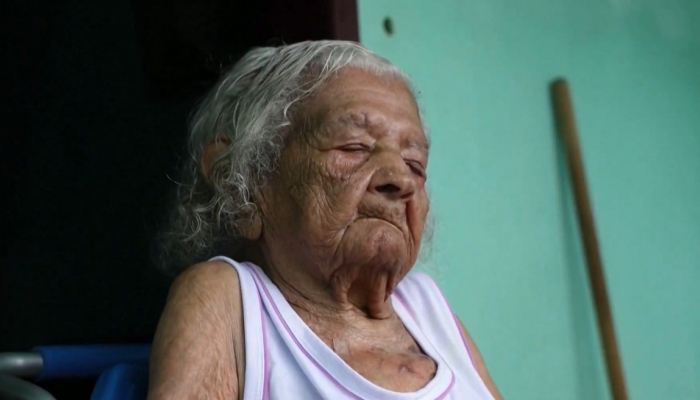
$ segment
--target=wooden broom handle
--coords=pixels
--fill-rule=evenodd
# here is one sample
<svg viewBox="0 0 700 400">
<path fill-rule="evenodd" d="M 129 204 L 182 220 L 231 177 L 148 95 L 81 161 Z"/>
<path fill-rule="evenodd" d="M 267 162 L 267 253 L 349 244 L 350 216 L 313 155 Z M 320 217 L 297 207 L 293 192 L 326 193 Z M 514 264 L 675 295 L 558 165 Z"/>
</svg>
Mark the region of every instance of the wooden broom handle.
<svg viewBox="0 0 700 400">
<path fill-rule="evenodd" d="M 604 273 L 597 240 L 593 216 L 588 194 L 582 157 L 579 144 L 572 103 L 570 96 L 568 84 L 565 79 L 559 79 L 552 84 L 552 95 L 558 128 L 562 135 L 567 155 L 579 223 L 588 267 L 588 271 L 606 364 L 610 387 L 614 400 L 627 400 L 627 396 L 621 360 L 617 345 L 612 316 L 604 277 Z"/>
</svg>

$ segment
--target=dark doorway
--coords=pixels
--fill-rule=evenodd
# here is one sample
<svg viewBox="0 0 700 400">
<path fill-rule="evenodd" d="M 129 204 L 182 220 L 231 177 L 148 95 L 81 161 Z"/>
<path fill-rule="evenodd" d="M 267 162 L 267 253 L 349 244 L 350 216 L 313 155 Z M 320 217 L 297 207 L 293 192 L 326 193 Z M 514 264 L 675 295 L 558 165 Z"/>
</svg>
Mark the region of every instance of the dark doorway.
<svg viewBox="0 0 700 400">
<path fill-rule="evenodd" d="M 4 243 L 0 273 L 0 351 L 25 351 L 36 345 L 150 342 L 171 281 L 151 266 L 150 248 L 163 205 L 174 185 L 169 178 L 183 153 L 187 119 L 193 104 L 217 78 L 220 71 L 252 47 L 314 39 L 357 39 L 357 15 L 355 1 L 327 0 L 302 1 L 286 0 L 135 0 L 129 1 L 85 0 L 63 1 L 33 0 L 7 0 L 0 5 L 3 50 L 0 61 L 0 123 L 2 179 L 2 236 Z M 55 386 L 57 396 L 75 397 L 80 389 Z M 82 390 L 89 394 L 88 382 Z"/>
</svg>

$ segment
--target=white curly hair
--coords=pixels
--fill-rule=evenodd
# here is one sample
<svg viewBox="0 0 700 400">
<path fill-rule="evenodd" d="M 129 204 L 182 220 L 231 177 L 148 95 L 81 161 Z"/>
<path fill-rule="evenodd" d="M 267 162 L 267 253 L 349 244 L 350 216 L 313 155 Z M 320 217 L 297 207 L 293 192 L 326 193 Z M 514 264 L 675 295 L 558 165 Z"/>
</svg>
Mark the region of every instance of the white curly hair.
<svg viewBox="0 0 700 400">
<path fill-rule="evenodd" d="M 217 254 L 235 253 L 242 243 L 239 233 L 240 223 L 255 210 L 255 197 L 268 176 L 275 171 L 286 138 L 291 132 L 293 115 L 305 98 L 312 94 L 343 68 L 357 68 L 384 77 L 399 78 L 413 92 L 409 77 L 390 62 L 356 43 L 344 41 L 309 41 L 284 46 L 256 48 L 250 51 L 222 76 L 218 83 L 205 97 L 191 119 L 189 134 L 189 156 L 184 165 L 177 189 L 177 194 L 166 224 L 159 237 L 159 262 L 164 270 L 174 273 Z M 206 147 L 219 137 L 226 137 L 231 144 L 213 161 L 205 181 L 201 168 L 201 161 Z"/>
</svg>

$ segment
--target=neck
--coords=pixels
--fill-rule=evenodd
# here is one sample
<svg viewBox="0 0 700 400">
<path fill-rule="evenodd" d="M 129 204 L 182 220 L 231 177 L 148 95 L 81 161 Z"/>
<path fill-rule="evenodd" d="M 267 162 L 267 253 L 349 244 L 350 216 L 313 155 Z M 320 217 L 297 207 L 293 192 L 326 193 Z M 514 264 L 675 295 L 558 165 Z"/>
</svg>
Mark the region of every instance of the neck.
<svg viewBox="0 0 700 400">
<path fill-rule="evenodd" d="M 251 251 L 249 259 L 259 265 L 278 288 L 288 302 L 307 323 L 307 319 L 316 319 L 329 322 L 342 323 L 352 322 L 357 323 L 361 320 L 379 320 L 388 319 L 395 315 L 389 294 L 386 290 L 386 279 L 378 284 L 369 285 L 358 279 L 353 279 L 352 274 L 341 274 L 333 273 L 328 278 L 313 274 L 313 270 L 322 270 L 309 268 L 313 263 L 307 260 L 295 262 L 292 257 L 276 257 L 267 249 L 258 247 L 257 251 Z M 343 270 L 342 266 L 337 270 Z"/>
<path fill-rule="evenodd" d="M 337 296 L 329 286 L 322 287 L 300 283 L 295 277 L 291 278 L 281 274 L 279 270 L 268 264 L 262 268 L 275 284 L 288 302 L 303 321 L 327 346 L 340 355 L 375 348 L 377 343 L 393 344 L 396 340 L 397 334 L 404 331 L 403 324 L 394 310 L 390 298 L 385 301 L 383 307 L 383 313 L 381 317 L 374 315 L 365 307 L 359 307 L 351 302 L 341 302 L 337 300 Z"/>
</svg>

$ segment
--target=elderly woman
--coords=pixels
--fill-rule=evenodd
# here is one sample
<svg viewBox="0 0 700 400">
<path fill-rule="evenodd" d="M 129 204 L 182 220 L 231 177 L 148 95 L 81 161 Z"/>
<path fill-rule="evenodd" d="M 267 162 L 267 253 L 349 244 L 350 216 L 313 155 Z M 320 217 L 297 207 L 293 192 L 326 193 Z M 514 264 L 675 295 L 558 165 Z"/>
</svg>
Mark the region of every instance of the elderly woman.
<svg viewBox="0 0 700 400">
<path fill-rule="evenodd" d="M 410 272 L 418 256 L 429 206 L 426 185 L 429 144 L 408 76 L 396 67 L 356 43 L 324 41 L 253 50 L 243 57 L 208 94 L 191 122 L 190 158 L 164 240 L 164 260 L 173 270 L 184 269 L 173 285 L 153 343 L 149 399 L 402 399 L 500 399 L 477 348 L 434 282 L 424 273 Z"/>
</svg>

